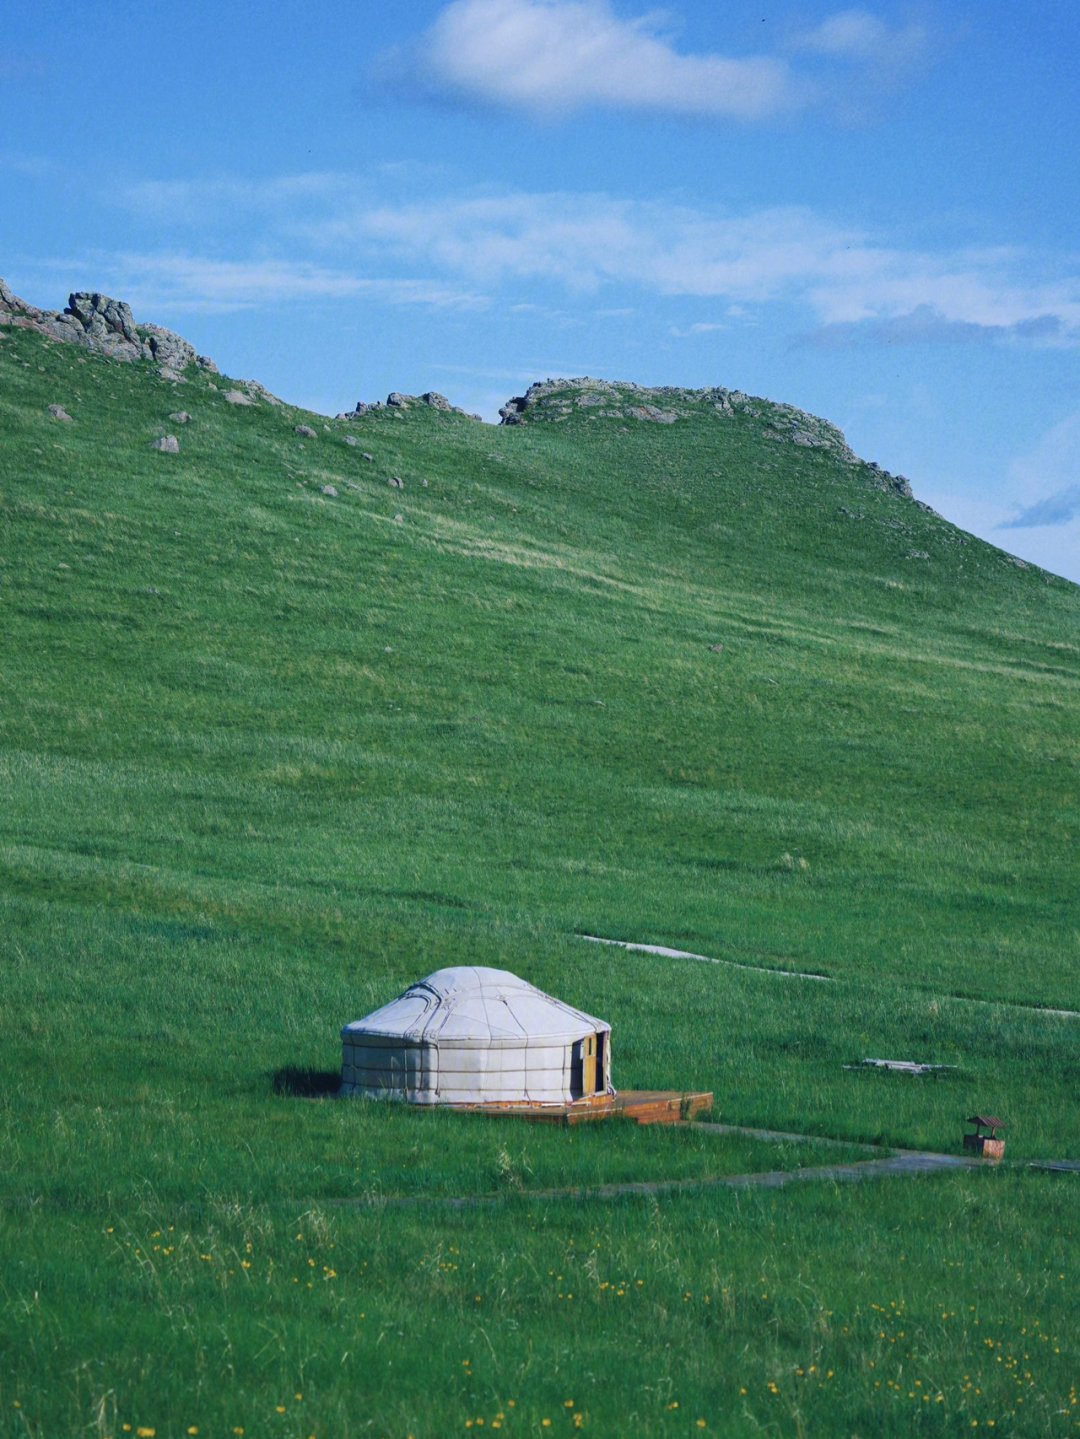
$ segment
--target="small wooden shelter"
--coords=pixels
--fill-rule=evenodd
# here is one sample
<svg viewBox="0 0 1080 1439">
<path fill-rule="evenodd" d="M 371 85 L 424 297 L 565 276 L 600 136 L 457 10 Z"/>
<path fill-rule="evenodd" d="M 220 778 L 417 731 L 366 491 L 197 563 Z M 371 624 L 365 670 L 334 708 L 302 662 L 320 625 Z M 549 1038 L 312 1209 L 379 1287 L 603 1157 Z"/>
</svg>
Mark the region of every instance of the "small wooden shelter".
<svg viewBox="0 0 1080 1439">
<path fill-rule="evenodd" d="M 1000 1118 L 993 1116 L 972 1115 L 965 1122 L 976 1125 L 974 1133 L 964 1135 L 963 1142 L 964 1148 L 973 1150 L 983 1158 L 992 1159 L 999 1159 L 1003 1157 L 1005 1146 L 1005 1139 L 997 1137 L 997 1130 L 1005 1127 L 1004 1123 Z M 989 1134 L 982 1133 L 983 1129 L 989 1129 Z"/>
</svg>

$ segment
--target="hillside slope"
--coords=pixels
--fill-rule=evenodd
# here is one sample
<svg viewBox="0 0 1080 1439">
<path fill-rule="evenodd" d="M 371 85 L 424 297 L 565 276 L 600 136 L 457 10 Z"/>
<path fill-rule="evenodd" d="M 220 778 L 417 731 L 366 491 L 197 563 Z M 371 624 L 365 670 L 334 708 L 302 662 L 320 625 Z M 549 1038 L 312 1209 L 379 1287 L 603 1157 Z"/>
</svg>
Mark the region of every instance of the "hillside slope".
<svg viewBox="0 0 1080 1439">
<path fill-rule="evenodd" d="M 106 297 L 74 297 L 86 319 L 18 309 L 1 297 L 0 474 L 0 1434 L 349 1434 L 441 1436 L 478 1423 L 534 1434 L 591 1427 L 603 1434 L 912 1433 L 912 1404 L 946 1433 L 992 1419 L 1014 1433 L 1067 1433 L 1076 1371 L 1071 1178 L 1027 1169 L 755 1194 L 711 1188 L 616 1202 L 545 1203 L 536 1190 L 638 1180 L 693 1181 L 820 1162 L 813 1145 L 613 1124 L 585 1133 L 328 1099 L 337 1082 L 338 1028 L 444 963 L 503 965 L 611 1022 L 616 1085 L 712 1088 L 719 1119 L 778 1130 L 955 1151 L 966 1113 L 1004 1114 L 1011 1158 L 1078 1158 L 1076 1016 L 1079 1005 L 1080 590 L 959 531 L 912 498 L 907 483 L 857 459 L 829 423 L 736 391 L 648 390 L 595 380 L 547 381 L 508 403 L 502 427 L 480 424 L 431 394 L 326 420 L 221 374 L 175 334 L 140 325 Z M 870 1055 L 953 1066 L 924 1081 L 850 1067 Z M 591 945 L 583 936 L 663 945 L 720 962 Z M 1007 1361 L 981 1368 L 988 1330 Z"/>
<path fill-rule="evenodd" d="M 455 909 L 709 949 L 734 947 L 839 974 L 854 964 L 892 971 L 914 946 L 913 971 L 951 989 L 1080 1006 L 1071 918 L 1076 800 L 1075 695 L 1080 666 L 1079 592 L 963 533 L 905 496 L 906 484 L 854 459 L 837 431 L 781 406 L 723 391 L 652 393 L 659 424 L 629 388 L 549 381 L 521 424 L 494 429 L 409 400 L 330 424 L 241 387 L 192 367 L 181 385 L 144 363 L 122 364 L 9 329 L 2 346 L 4 734 L 17 799 L 3 824 L 20 887 L 42 866 L 76 866 L 67 882 L 89 898 L 117 866 L 148 864 L 169 905 L 217 867 L 305 894 Z M 176 774 L 194 771 L 241 791 L 207 828 L 207 802 L 169 799 Z M 130 784 L 150 785 L 166 826 L 121 824 Z M 150 449 L 162 432 L 177 432 L 179 454 Z"/>
</svg>

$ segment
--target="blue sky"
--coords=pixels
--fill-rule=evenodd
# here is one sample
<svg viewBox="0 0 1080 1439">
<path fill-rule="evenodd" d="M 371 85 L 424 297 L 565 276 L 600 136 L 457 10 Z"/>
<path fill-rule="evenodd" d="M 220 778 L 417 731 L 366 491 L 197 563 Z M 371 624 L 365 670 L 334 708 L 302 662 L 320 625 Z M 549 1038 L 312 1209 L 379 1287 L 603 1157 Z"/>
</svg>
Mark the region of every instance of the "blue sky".
<svg viewBox="0 0 1080 1439">
<path fill-rule="evenodd" d="M 723 384 L 798 404 L 841 425 L 858 453 L 910 478 L 919 497 L 1001 546 L 1080 581 L 1080 16 L 1074 1 L 840 5 L 677 1 L 661 11 L 627 0 L 462 0 L 404 3 L 74 3 L 2 1 L 0 33 L 0 273 L 18 294 L 43 306 L 61 306 L 72 288 L 99 288 L 131 302 L 137 317 L 177 328 L 232 374 L 258 378 L 288 399 L 330 413 L 394 390 L 438 389 L 488 417 L 533 379 L 585 373 L 646 383 Z"/>
</svg>

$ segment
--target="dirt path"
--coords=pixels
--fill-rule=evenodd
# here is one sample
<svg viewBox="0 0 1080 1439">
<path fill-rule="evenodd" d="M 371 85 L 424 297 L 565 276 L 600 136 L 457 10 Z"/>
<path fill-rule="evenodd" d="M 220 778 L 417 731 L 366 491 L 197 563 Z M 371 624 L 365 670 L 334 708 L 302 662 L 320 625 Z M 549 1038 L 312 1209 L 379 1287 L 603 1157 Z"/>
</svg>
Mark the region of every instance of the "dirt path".
<svg viewBox="0 0 1080 1439">
<path fill-rule="evenodd" d="M 713 1177 L 631 1182 L 583 1187 L 570 1187 L 523 1191 L 483 1196 L 403 1196 L 382 1198 L 375 1195 L 329 1201 L 336 1205 L 404 1207 L 427 1204 L 456 1208 L 487 1206 L 513 1198 L 526 1199 L 530 1202 L 554 1200 L 605 1200 L 634 1196 L 649 1196 L 715 1188 L 781 1188 L 793 1183 L 823 1181 L 842 1183 L 965 1168 L 977 1168 L 991 1162 L 977 1158 L 926 1152 L 904 1151 L 881 1158 L 829 1165 Z M 766 1131 L 748 1131 L 726 1126 L 700 1126 L 774 1138 L 799 1139 L 803 1136 L 776 1135 Z"/>
<path fill-rule="evenodd" d="M 787 1170 L 758 1172 L 713 1177 L 631 1182 L 604 1185 L 513 1191 L 494 1195 L 472 1196 L 386 1196 L 370 1195 L 326 1201 L 334 1205 L 405 1207 L 424 1204 L 455 1208 L 489 1206 L 516 1198 L 530 1201 L 559 1200 L 604 1200 L 635 1196 L 649 1196 L 715 1188 L 781 1188 L 794 1183 L 821 1182 L 845 1183 L 950 1170 L 997 1167 L 1002 1161 L 984 1160 L 975 1156 L 899 1150 L 870 1159 Z M 738 1135 L 767 1141 L 820 1144 L 875 1151 L 881 1146 L 829 1137 L 791 1133 L 715 1123 L 697 1123 L 679 1125 L 712 1133 Z M 1052 1160 L 1020 1161 L 1021 1167 L 1058 1172 L 1080 1173 L 1080 1160 Z"/>
</svg>

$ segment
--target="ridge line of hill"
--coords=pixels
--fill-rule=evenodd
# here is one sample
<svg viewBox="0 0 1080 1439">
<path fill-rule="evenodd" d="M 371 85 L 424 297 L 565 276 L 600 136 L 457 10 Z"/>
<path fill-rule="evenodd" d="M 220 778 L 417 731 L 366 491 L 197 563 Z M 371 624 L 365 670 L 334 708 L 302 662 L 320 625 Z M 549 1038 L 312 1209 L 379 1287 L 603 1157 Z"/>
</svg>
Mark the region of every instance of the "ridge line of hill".
<svg viewBox="0 0 1080 1439">
<path fill-rule="evenodd" d="M 909 480 L 859 456 L 851 449 L 842 431 L 831 422 L 785 402 L 778 402 L 719 385 L 696 389 L 678 386 L 644 386 L 632 381 L 612 381 L 590 376 L 535 381 L 522 395 L 514 396 L 499 410 L 500 426 L 555 424 L 575 416 L 593 421 L 616 420 L 671 426 L 690 416 L 687 404 L 723 420 L 742 416 L 763 421 L 762 434 L 767 440 L 821 453 L 851 469 L 859 469 L 871 487 L 903 497 L 936 519 L 945 519 L 927 503 L 916 498 Z M 77 344 L 118 362 L 153 362 L 164 380 L 180 383 L 188 366 L 209 374 L 219 374 L 218 365 L 176 332 L 155 324 L 136 322 L 129 304 L 97 291 L 71 292 L 64 311 L 38 308 L 16 295 L 0 277 L 0 325 L 32 329 L 56 340 Z M 482 423 L 482 416 L 453 405 L 444 395 L 432 390 L 418 396 L 392 391 L 385 401 L 358 401 L 354 410 L 336 414 L 337 421 L 348 421 L 381 411 L 399 414 L 418 405 Z M 285 404 L 257 380 L 239 381 L 246 394 L 231 391 L 226 397 L 234 403 L 250 403 L 257 397 L 277 405 Z M 1013 556 L 1008 556 L 1017 567 L 1041 569 Z M 864 519 L 864 514 L 841 507 L 849 519 Z"/>
</svg>

